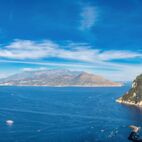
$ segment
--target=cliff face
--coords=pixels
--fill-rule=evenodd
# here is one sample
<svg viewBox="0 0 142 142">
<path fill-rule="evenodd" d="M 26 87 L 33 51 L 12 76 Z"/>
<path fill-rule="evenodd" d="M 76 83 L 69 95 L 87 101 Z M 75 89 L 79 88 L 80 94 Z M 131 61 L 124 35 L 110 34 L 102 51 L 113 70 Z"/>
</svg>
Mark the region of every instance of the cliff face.
<svg viewBox="0 0 142 142">
<path fill-rule="evenodd" d="M 132 88 L 125 94 L 123 95 L 125 96 L 123 96 L 116 100 L 116 101 L 120 103 L 124 103 L 134 105 L 142 106 L 142 74 L 138 76 L 137 76 L 135 80 L 134 80 L 132 84 Z"/>
<path fill-rule="evenodd" d="M 4 85 L 21 86 L 82 86 L 86 87 L 101 86 L 120 86 L 123 84 L 111 81 L 110 81 L 100 76 L 84 72 L 73 71 L 67 70 L 44 70 L 40 71 L 28 71 L 17 74 L 14 75 L 4 79 L 0 80 L 0 85 Z"/>
</svg>

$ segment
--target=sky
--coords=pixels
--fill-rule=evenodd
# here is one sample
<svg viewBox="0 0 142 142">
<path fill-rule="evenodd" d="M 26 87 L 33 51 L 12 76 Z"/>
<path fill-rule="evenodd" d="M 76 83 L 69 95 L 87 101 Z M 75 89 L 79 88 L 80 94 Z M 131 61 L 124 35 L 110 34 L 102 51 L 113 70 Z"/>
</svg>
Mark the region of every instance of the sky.
<svg viewBox="0 0 142 142">
<path fill-rule="evenodd" d="M 53 69 L 66 69 L 84 71 L 100 75 L 115 81 L 131 81 L 142 72 L 142 13 L 142 0 L 121 0 L 117 1 L 111 0 L 41 0 L 0 0 L 0 74 L 0 78 L 6 77 L 6 76 L 23 71 L 30 70 Z"/>
</svg>

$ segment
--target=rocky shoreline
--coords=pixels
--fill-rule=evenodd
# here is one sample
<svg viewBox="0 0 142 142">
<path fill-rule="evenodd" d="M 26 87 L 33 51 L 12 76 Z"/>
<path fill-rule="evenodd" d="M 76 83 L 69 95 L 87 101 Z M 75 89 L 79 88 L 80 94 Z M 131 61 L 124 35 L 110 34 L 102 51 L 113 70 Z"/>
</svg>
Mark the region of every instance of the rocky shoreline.
<svg viewBox="0 0 142 142">
<path fill-rule="evenodd" d="M 142 108 L 142 74 L 138 76 L 137 76 L 135 80 L 133 81 L 132 86 L 128 92 L 126 93 L 121 97 L 116 100 L 116 102 L 130 105 L 141 106 Z"/>
<path fill-rule="evenodd" d="M 124 104 L 137 106 L 141 106 L 142 108 L 142 102 L 137 103 L 133 102 L 127 101 L 122 100 L 122 97 L 116 100 L 117 104 L 118 103 Z"/>
</svg>

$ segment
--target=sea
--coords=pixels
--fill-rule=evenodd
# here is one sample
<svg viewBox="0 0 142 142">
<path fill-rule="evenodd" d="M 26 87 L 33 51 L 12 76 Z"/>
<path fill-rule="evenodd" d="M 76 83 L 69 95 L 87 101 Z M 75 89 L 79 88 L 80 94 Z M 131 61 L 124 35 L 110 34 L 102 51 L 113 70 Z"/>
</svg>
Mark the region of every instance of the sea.
<svg viewBox="0 0 142 142">
<path fill-rule="evenodd" d="M 116 103 L 115 100 L 129 90 L 130 86 L 128 85 L 120 87 L 58 87 L 8 87 L 1 86 L 0 89 L 0 142 L 128 142 L 128 136 L 130 133 L 130 129 L 127 127 L 132 124 L 142 126 L 142 109 L 134 106 L 130 106 L 122 104 Z"/>
</svg>

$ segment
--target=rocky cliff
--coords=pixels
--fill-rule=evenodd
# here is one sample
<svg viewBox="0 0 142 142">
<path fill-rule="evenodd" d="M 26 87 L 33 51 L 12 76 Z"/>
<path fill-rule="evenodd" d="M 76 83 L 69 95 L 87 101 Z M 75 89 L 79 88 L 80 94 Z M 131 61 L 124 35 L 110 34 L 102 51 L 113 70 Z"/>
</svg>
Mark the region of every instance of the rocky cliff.
<svg viewBox="0 0 142 142">
<path fill-rule="evenodd" d="M 133 105 L 135 105 L 142 106 L 142 74 L 138 76 L 137 76 L 135 80 L 133 81 L 131 89 L 125 94 L 123 94 L 125 95 L 116 100 L 117 102 L 122 103 Z"/>
</svg>

